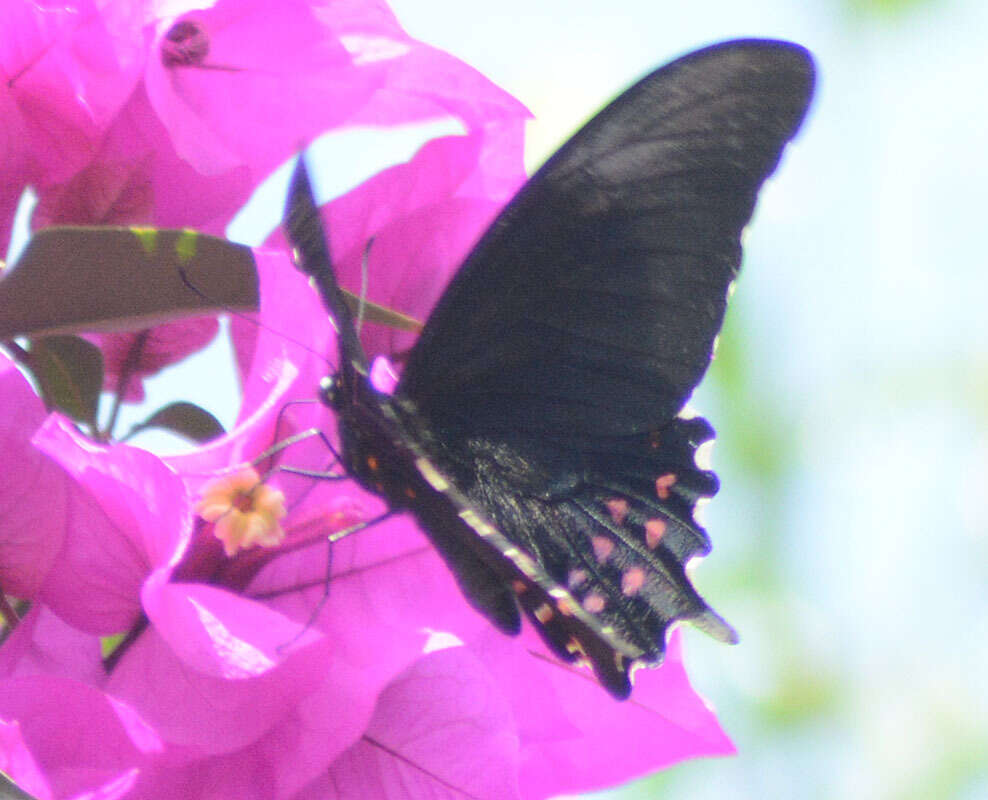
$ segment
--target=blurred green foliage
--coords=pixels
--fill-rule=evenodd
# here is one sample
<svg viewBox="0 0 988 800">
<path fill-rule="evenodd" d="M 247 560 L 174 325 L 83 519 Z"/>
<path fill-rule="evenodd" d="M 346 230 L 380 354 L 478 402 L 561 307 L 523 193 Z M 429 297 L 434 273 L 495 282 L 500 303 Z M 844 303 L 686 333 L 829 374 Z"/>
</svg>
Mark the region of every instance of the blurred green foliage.
<svg viewBox="0 0 988 800">
<path fill-rule="evenodd" d="M 942 0 L 843 0 L 844 4 L 852 14 L 890 19 L 902 17 L 921 8 L 940 4 Z"/>
</svg>

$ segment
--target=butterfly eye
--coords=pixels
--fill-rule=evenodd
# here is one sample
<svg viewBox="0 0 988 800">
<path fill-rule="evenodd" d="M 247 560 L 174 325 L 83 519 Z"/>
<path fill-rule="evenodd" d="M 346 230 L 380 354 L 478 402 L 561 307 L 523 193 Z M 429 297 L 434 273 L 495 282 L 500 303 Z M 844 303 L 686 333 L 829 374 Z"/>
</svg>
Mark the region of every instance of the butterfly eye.
<svg viewBox="0 0 988 800">
<path fill-rule="evenodd" d="M 339 383 L 335 376 L 330 375 L 323 378 L 320 383 L 319 394 L 321 400 L 327 407 L 336 407 L 339 399 Z"/>
</svg>

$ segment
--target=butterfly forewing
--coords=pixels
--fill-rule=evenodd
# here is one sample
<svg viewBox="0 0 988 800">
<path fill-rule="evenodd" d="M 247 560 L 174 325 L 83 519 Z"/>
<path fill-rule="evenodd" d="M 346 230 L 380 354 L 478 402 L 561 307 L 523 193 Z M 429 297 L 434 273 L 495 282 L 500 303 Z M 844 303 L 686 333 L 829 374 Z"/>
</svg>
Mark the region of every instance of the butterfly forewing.
<svg viewBox="0 0 988 800">
<path fill-rule="evenodd" d="M 785 42 L 741 41 L 716 46 L 689 55 L 650 74 L 597 115 L 543 166 L 501 214 L 461 268 L 432 314 L 407 365 L 400 390 L 429 418 L 462 421 L 466 430 L 524 432 L 566 440 L 578 449 L 587 438 L 643 432 L 672 418 L 695 387 L 710 361 L 713 341 L 722 323 L 728 288 L 740 265 L 740 233 L 751 216 L 758 188 L 773 169 L 804 116 L 813 84 L 812 64 L 805 50 Z"/>
<path fill-rule="evenodd" d="M 289 199 L 289 233 L 306 270 L 313 275 L 340 330 L 340 377 L 349 390 L 332 394 L 349 473 L 397 507 L 410 509 L 453 571 L 466 597 L 504 632 L 518 631 L 520 607 L 553 651 L 565 661 L 589 661 L 601 682 L 616 698 L 628 696 L 633 665 L 661 661 L 669 626 L 684 619 L 723 641 L 736 641 L 735 633 L 699 596 L 685 572 L 690 559 L 708 553 L 711 542 L 693 516 L 698 501 L 717 492 L 717 478 L 696 465 L 696 449 L 714 435 L 708 422 L 677 416 L 707 367 L 741 257 L 739 237 L 752 212 L 757 192 L 805 115 L 813 84 L 812 62 L 804 49 L 784 42 L 739 40 L 698 51 L 652 73 L 608 106 L 546 163 L 502 213 L 465 262 L 437 306 L 409 357 L 394 398 L 380 396 L 366 380 L 366 361 L 328 260 L 317 212 L 301 162 Z"/>
</svg>

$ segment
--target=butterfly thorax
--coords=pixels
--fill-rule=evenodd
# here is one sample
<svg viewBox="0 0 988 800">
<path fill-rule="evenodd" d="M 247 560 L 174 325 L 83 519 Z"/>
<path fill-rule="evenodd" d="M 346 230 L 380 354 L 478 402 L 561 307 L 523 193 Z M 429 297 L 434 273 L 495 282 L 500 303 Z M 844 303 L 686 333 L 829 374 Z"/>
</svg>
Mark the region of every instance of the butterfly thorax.
<svg viewBox="0 0 988 800">
<path fill-rule="evenodd" d="M 323 400 L 336 412 L 341 451 L 340 456 L 347 473 L 367 489 L 387 499 L 392 506 L 407 507 L 409 500 L 409 458 L 396 457 L 404 439 L 403 428 L 393 408 L 391 398 L 377 391 L 357 370 L 344 370 L 325 380 L 322 387 Z"/>
</svg>

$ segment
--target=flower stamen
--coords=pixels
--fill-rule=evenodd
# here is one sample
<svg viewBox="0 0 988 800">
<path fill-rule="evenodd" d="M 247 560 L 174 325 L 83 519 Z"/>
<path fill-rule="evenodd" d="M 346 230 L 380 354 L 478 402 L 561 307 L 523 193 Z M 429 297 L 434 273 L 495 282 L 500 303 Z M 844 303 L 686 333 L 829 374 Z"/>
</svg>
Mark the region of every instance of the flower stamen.
<svg viewBox="0 0 988 800">
<path fill-rule="evenodd" d="M 195 510 L 205 521 L 214 523 L 214 534 L 223 544 L 226 555 L 232 557 L 240 550 L 255 547 L 277 547 L 284 539 L 285 533 L 279 521 L 286 515 L 285 498 L 282 492 L 263 483 L 257 472 L 250 467 L 236 473 L 219 478 L 205 485 L 201 491 Z"/>
</svg>

